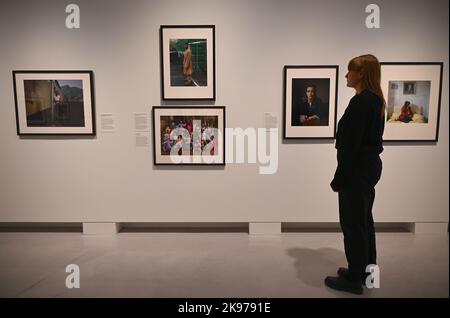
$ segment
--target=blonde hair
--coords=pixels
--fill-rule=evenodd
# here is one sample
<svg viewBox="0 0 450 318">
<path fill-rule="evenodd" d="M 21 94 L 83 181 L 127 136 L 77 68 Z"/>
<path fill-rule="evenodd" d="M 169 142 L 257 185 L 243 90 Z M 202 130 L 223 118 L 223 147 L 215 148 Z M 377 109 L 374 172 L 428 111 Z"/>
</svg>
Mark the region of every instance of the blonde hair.
<svg viewBox="0 0 450 318">
<path fill-rule="evenodd" d="M 382 103 L 381 116 L 383 117 L 384 115 L 386 104 L 381 87 L 381 66 L 378 60 L 375 56 L 370 54 L 366 54 L 353 58 L 348 64 L 348 70 L 353 71 L 362 72 L 362 85 L 364 89 L 367 89 L 376 95 L 381 99 Z"/>
</svg>

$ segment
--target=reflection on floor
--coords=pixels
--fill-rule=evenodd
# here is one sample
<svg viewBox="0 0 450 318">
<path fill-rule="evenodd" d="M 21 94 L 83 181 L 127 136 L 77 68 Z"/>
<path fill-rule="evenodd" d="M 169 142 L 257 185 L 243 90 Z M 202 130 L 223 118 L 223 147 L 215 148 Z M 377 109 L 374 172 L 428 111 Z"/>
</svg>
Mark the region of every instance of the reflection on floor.
<svg viewBox="0 0 450 318">
<path fill-rule="evenodd" d="M 381 275 L 381 285 L 379 289 L 365 289 L 363 296 L 356 296 L 331 290 L 324 286 L 323 280 L 326 275 L 334 274 L 338 267 L 345 265 L 341 233 L 285 233 L 279 236 L 250 236 L 244 233 L 123 233 L 113 236 L 89 236 L 76 233 L 0 233 L 0 297 L 449 297 L 449 240 L 447 235 L 416 235 L 409 233 L 379 233 L 377 237 Z M 80 267 L 81 284 L 79 289 L 66 289 L 65 282 L 67 275 L 65 269 L 68 264 L 76 264 Z"/>
</svg>

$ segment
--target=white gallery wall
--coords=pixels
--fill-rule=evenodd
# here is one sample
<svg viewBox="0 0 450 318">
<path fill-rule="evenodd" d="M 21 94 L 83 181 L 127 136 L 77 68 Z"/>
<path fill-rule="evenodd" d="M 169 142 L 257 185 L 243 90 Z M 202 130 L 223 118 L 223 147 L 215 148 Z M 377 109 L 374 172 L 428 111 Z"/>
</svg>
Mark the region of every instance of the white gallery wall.
<svg viewBox="0 0 450 318">
<path fill-rule="evenodd" d="M 247 222 L 270 221 L 293 222 L 338 222 L 337 196 L 329 187 L 336 165 L 334 141 L 282 141 L 283 65 L 339 65 L 338 102 L 338 120 L 355 92 L 345 86 L 346 63 L 356 55 L 372 53 L 382 61 L 399 62 L 444 62 L 439 139 L 437 143 L 386 144 L 383 155 L 383 177 L 378 185 L 374 209 L 375 220 L 379 222 L 448 222 L 449 200 L 449 15 L 448 0 L 375 1 L 381 8 L 381 29 L 367 29 L 365 7 L 372 2 L 357 0 L 191 0 L 187 2 L 178 0 L 74 0 L 81 8 L 81 28 L 75 31 L 65 28 L 65 6 L 72 2 L 53 0 L 30 1 L 18 0 L 10 1 L 0 0 L 0 222 Z M 259 164 L 228 164 L 224 167 L 157 167 L 153 165 L 152 140 L 149 147 L 135 147 L 134 113 L 151 111 L 152 105 L 209 105 L 226 106 L 226 127 L 264 127 L 264 112 L 278 112 L 279 166 L 276 174 L 259 175 Z M 12 70 L 80 70 L 94 70 L 97 127 L 101 113 L 112 113 L 116 120 L 116 132 L 110 133 L 97 132 L 96 138 L 76 137 L 37 137 L 19 138 L 16 133 Z M 214 24 L 216 28 L 216 68 L 217 98 L 215 102 L 161 102 L 160 90 L 159 27 L 163 24 Z"/>
</svg>

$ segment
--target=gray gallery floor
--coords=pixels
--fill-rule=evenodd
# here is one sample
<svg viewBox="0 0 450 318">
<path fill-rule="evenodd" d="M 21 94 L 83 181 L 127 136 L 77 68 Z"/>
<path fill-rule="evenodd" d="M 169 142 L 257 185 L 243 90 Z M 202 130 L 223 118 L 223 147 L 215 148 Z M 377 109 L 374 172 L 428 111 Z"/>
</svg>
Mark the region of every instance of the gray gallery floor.
<svg viewBox="0 0 450 318">
<path fill-rule="evenodd" d="M 338 266 L 345 265 L 341 233 L 286 233 L 279 236 L 251 236 L 241 233 L 123 233 L 113 236 L 90 236 L 74 233 L 0 233 L 0 297 L 360 297 L 330 290 L 323 285 L 325 275 L 333 274 Z M 363 297 L 449 297 L 449 239 L 447 235 L 416 235 L 409 233 L 379 233 L 377 237 L 381 272 L 381 285 L 379 289 L 365 290 Z M 66 277 L 65 266 L 72 263 L 80 266 L 80 289 L 66 289 L 65 284 Z"/>
</svg>

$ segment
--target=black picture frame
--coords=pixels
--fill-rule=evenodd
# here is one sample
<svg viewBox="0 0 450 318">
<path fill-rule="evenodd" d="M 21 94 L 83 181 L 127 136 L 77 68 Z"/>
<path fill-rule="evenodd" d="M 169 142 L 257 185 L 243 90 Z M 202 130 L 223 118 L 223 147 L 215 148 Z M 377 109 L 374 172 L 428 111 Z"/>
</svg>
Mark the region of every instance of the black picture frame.
<svg viewBox="0 0 450 318">
<path fill-rule="evenodd" d="M 96 136 L 95 106 L 94 72 L 91 70 L 12 70 L 16 123 L 16 131 L 18 136 Z M 53 88 L 53 82 L 65 80 L 78 81 L 82 82 L 82 93 L 83 101 L 74 102 L 70 105 L 71 102 L 66 102 L 64 106 L 68 108 L 75 108 L 74 104 L 80 109 L 78 104 L 82 104 L 83 113 L 82 127 L 81 124 L 81 116 L 77 117 L 80 123 L 71 122 L 67 124 L 61 118 L 56 118 L 49 124 L 43 123 L 31 125 L 26 115 L 27 113 L 26 103 L 27 103 L 24 81 L 40 81 L 38 80 L 50 81 Z M 52 99 L 52 119 L 54 110 L 53 105 L 54 101 Z M 69 109 L 66 116 L 71 114 Z M 34 92 L 39 89 L 34 87 Z M 54 74 L 52 77 L 47 76 Z M 67 75 L 66 79 L 63 75 Z M 80 77 L 73 76 L 74 74 Z M 59 114 L 63 113 L 60 110 Z"/>
<path fill-rule="evenodd" d="M 164 101 L 190 100 L 195 101 L 203 100 L 204 101 L 216 101 L 216 74 L 215 41 L 215 25 L 161 25 L 159 30 L 160 34 L 160 57 L 161 91 L 161 99 Z M 209 45 L 206 40 L 206 47 L 211 49 L 211 54 L 207 48 L 206 61 L 207 68 L 206 73 L 207 83 L 205 87 L 199 85 L 194 81 L 194 85 L 190 86 L 184 86 L 179 85 L 175 86 L 170 85 L 171 81 L 171 62 L 170 49 L 166 51 L 166 48 L 169 48 L 170 34 L 165 34 L 178 32 L 182 33 L 182 31 L 189 31 L 191 36 L 187 35 L 180 38 L 192 38 L 192 33 L 196 33 L 197 37 L 201 36 L 201 31 L 203 31 L 205 36 L 210 38 L 211 42 Z"/>
<path fill-rule="evenodd" d="M 443 71 L 444 66 L 444 62 L 380 62 L 381 68 L 381 85 L 386 102 L 385 127 L 383 138 L 383 142 L 387 144 L 392 143 L 437 143 L 439 138 L 440 115 L 441 111 Z M 408 101 L 412 101 L 413 97 L 416 93 L 421 81 L 420 78 L 424 81 L 430 81 L 429 104 L 427 108 L 428 114 L 422 114 L 426 122 L 421 122 L 419 116 L 417 123 L 410 123 L 406 125 L 402 123 L 392 123 L 398 121 L 393 118 L 391 100 L 389 94 L 392 93 L 392 82 L 397 85 L 398 91 L 405 92 L 399 85 L 403 83 L 414 83 L 414 90 L 413 94 L 406 94 Z M 423 137 L 418 138 L 421 128 L 423 131 Z M 434 73 L 431 77 L 427 74 Z M 430 125 L 427 130 L 426 125 Z M 425 68 L 429 68 L 428 72 Z M 409 135 L 413 135 L 410 139 Z"/>
<path fill-rule="evenodd" d="M 285 65 L 283 69 L 283 139 L 288 140 L 332 140 L 336 138 L 337 116 L 338 93 L 339 73 L 339 65 Z M 330 80 L 328 95 L 328 121 L 329 125 L 325 125 L 322 123 L 321 127 L 327 127 L 320 136 L 315 136 L 310 134 L 306 135 L 296 135 L 289 132 L 288 134 L 287 130 L 293 128 L 299 130 L 292 123 L 292 109 L 288 110 L 288 106 L 292 108 L 292 99 L 294 95 L 292 89 L 292 85 L 288 82 L 294 74 L 287 74 L 291 71 L 295 71 L 298 70 L 306 70 L 308 74 L 308 70 L 317 70 L 318 74 L 322 71 L 329 70 L 331 75 L 327 77 L 325 71 L 323 79 L 316 74 L 308 80 L 319 80 L 329 78 Z M 308 130 L 309 126 L 305 126 L 300 129 Z M 301 77 L 292 77 L 292 79 L 305 79 Z"/>
<path fill-rule="evenodd" d="M 226 148 L 225 143 L 225 139 L 226 117 L 225 106 L 152 106 L 152 123 L 153 145 L 153 165 L 158 166 L 178 165 L 185 166 L 224 166 L 226 162 L 225 151 Z M 218 118 L 218 127 L 221 134 L 219 149 L 219 156 L 220 162 L 204 163 L 206 162 L 191 162 L 187 163 L 185 162 L 175 163 L 168 160 L 162 160 L 161 151 L 161 136 L 160 115 L 156 113 L 160 111 L 165 112 L 164 116 L 212 116 L 205 114 L 210 109 L 212 115 L 219 114 L 223 118 Z M 195 114 L 196 110 L 198 114 Z"/>
</svg>

